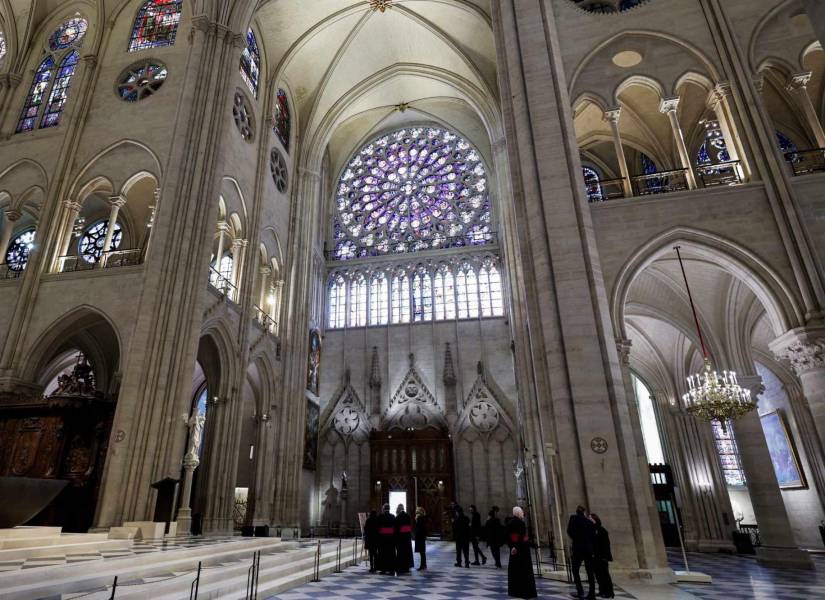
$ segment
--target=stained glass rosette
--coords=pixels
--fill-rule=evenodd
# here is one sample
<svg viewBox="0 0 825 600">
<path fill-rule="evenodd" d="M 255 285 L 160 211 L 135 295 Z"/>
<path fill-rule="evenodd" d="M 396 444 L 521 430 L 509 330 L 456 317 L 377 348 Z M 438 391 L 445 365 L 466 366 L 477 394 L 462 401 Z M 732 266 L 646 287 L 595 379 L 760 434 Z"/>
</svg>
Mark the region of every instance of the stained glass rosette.
<svg viewBox="0 0 825 600">
<path fill-rule="evenodd" d="M 88 25 L 87 21 L 79 16 L 66 21 L 57 29 L 54 32 L 49 39 L 49 48 L 53 51 L 64 50 L 77 42 L 85 35 Z"/>
<path fill-rule="evenodd" d="M 486 244 L 492 240 L 490 204 L 487 175 L 478 151 L 457 134 L 443 129 L 431 127 L 403 129 L 381 137 L 363 147 L 351 160 L 341 175 L 336 192 L 336 213 L 334 221 L 335 257 L 339 260 L 436 248 Z"/>
<path fill-rule="evenodd" d="M 33 248 L 35 233 L 35 229 L 30 229 L 17 236 L 10 244 L 6 254 L 5 260 L 8 267 L 11 271 L 19 272 L 25 269 L 31 249 Z"/>
</svg>

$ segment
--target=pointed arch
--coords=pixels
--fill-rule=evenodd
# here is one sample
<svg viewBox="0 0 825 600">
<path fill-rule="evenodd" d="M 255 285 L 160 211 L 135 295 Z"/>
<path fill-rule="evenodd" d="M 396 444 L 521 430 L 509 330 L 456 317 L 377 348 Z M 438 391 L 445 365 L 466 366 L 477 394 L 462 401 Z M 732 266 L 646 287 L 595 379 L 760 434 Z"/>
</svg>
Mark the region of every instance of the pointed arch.
<svg viewBox="0 0 825 600">
<path fill-rule="evenodd" d="M 146 0 L 141 6 L 136 15 L 129 42 L 128 51 L 134 52 L 152 48 L 157 48 L 175 45 L 176 36 L 182 14 L 182 0 Z"/>
</svg>

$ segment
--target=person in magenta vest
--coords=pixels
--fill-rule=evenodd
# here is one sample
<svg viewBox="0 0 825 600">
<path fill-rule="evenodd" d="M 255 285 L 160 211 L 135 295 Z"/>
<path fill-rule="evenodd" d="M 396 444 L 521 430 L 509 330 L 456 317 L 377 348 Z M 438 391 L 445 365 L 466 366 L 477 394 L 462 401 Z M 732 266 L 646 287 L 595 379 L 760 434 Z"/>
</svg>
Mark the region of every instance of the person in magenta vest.
<svg viewBox="0 0 825 600">
<path fill-rule="evenodd" d="M 396 567 L 396 520 L 395 516 L 391 514 L 389 504 L 384 504 L 382 513 L 378 518 L 378 554 L 377 569 L 382 574 L 389 574 L 394 575 Z"/>
<path fill-rule="evenodd" d="M 399 504 L 396 513 L 396 570 L 397 574 L 408 574 L 414 565 L 414 561 L 412 549 L 412 520 L 409 514 L 405 510 L 403 504 Z"/>
</svg>

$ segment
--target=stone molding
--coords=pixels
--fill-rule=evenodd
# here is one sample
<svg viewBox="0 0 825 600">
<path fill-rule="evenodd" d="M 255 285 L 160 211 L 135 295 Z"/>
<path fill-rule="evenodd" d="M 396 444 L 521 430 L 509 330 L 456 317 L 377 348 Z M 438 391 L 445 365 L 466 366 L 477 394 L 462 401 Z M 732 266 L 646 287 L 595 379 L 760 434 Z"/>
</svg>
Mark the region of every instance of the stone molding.
<svg viewBox="0 0 825 600">
<path fill-rule="evenodd" d="M 788 361 L 798 377 L 808 372 L 825 368 L 825 328 L 810 329 L 806 328 L 799 328 L 785 333 L 770 344 L 771 350 L 778 359 Z"/>
</svg>

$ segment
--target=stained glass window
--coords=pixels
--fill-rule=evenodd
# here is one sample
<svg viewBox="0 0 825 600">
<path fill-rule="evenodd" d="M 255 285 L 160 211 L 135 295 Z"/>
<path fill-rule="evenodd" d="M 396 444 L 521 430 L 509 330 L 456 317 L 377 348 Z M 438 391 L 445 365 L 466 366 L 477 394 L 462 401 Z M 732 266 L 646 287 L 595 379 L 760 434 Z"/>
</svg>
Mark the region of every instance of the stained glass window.
<svg viewBox="0 0 825 600">
<path fill-rule="evenodd" d="M 712 424 L 715 443 L 720 460 L 725 479 L 728 486 L 741 487 L 746 485 L 746 481 L 739 454 L 732 423 L 727 421 L 726 426 L 726 430 L 724 430 L 718 421 L 713 421 Z"/>
<path fill-rule="evenodd" d="M 453 274 L 446 265 L 441 265 L 436 274 L 434 280 L 434 293 L 435 315 L 435 320 L 450 320 L 455 319 L 456 314 L 455 299 L 455 279 Z"/>
<path fill-rule="evenodd" d="M 469 265 L 463 265 L 456 279 L 457 301 L 457 313 L 459 319 L 477 318 L 479 314 L 478 282 L 476 274 Z"/>
<path fill-rule="evenodd" d="M 492 264 L 487 264 L 480 270 L 479 277 L 479 291 L 481 310 L 481 316 L 486 317 L 499 316 L 503 315 L 503 302 L 501 282 L 501 278 L 498 269 Z"/>
<path fill-rule="evenodd" d="M 260 56 L 255 35 L 251 28 L 247 32 L 247 44 L 243 51 L 240 61 L 240 72 L 243 79 L 256 98 L 258 97 L 260 70 Z"/>
<path fill-rule="evenodd" d="M 41 128 L 53 127 L 58 125 L 68 97 L 69 88 L 79 59 L 79 55 L 76 51 L 72 51 L 63 59 L 61 63 L 49 97 L 49 101 L 46 106 L 41 124 Z"/>
<path fill-rule="evenodd" d="M 166 67 L 155 62 L 145 62 L 128 69 L 121 75 L 117 88 L 118 93 L 123 100 L 131 102 L 136 102 L 151 95 L 159 89 L 166 79 L 168 73 Z"/>
<path fill-rule="evenodd" d="M 392 280 L 391 293 L 391 301 L 392 323 L 410 323 L 410 289 L 409 278 L 404 274 L 394 276 Z"/>
<path fill-rule="evenodd" d="M 138 12 L 133 29 L 129 44 L 129 51 L 133 52 L 151 48 L 165 47 L 174 45 L 177 31 L 181 16 L 182 0 L 147 0 Z"/>
<path fill-rule="evenodd" d="M 55 63 L 53 58 L 49 55 L 40 65 L 36 71 L 32 85 L 26 99 L 23 110 L 16 131 L 18 133 L 25 131 L 32 131 L 35 127 L 39 110 L 45 99 L 49 84 L 54 72 Z"/>
<path fill-rule="evenodd" d="M 600 177 L 597 171 L 591 167 L 587 166 L 583 166 L 582 169 L 589 202 L 595 202 L 602 201 L 604 198 L 600 182 Z"/>
<path fill-rule="evenodd" d="M 91 225 L 83 234 L 80 239 L 78 247 L 79 254 L 85 262 L 93 264 L 98 263 L 102 255 L 107 231 L 108 231 L 108 220 L 102 219 Z M 122 239 L 122 228 L 120 223 L 116 223 L 114 229 L 111 241 L 110 249 L 115 250 L 120 246 Z"/>
<path fill-rule="evenodd" d="M 429 274 L 425 271 L 421 270 L 414 275 L 413 280 L 413 308 L 413 320 L 417 322 L 422 321 L 432 321 L 433 313 L 432 281 Z"/>
<path fill-rule="evenodd" d="M 350 282 L 350 326 L 355 327 L 367 326 L 367 282 L 363 275 L 359 274 Z"/>
<path fill-rule="evenodd" d="M 388 293 L 388 281 L 385 273 L 380 273 L 371 279 L 370 290 L 369 309 L 370 313 L 369 324 L 374 326 L 377 325 L 384 325 L 388 323 L 389 312 Z"/>
<path fill-rule="evenodd" d="M 89 23 L 81 17 L 76 17 L 66 21 L 57 29 L 53 33 L 49 39 L 49 48 L 53 51 L 63 50 L 68 48 L 82 39 L 86 32 Z"/>
<path fill-rule="evenodd" d="M 346 306 L 346 282 L 342 276 L 338 275 L 333 281 L 330 287 L 328 313 L 328 324 L 330 328 L 341 328 L 345 326 Z"/>
<path fill-rule="evenodd" d="M 479 154 L 468 142 L 454 133 L 443 129 L 429 127 L 402 129 L 381 137 L 365 145 L 351 160 L 342 173 L 336 191 L 336 213 L 334 219 L 335 257 L 340 260 L 351 258 L 438 248 L 488 243 L 492 238 L 490 231 L 490 208 L 487 175 Z"/>
<path fill-rule="evenodd" d="M 717 120 L 705 120 L 704 125 L 706 130 L 705 139 L 699 150 L 696 163 L 701 166 L 730 162 L 730 157 L 723 134 Z"/>
<path fill-rule="evenodd" d="M 0 29 L 0 62 L 5 57 L 7 50 L 7 46 L 4 32 Z"/>
<path fill-rule="evenodd" d="M 5 260 L 6 264 L 10 270 L 18 272 L 25 269 L 29 256 L 29 254 L 34 244 L 35 232 L 33 228 L 19 234 L 9 245 L 6 253 Z"/>
<path fill-rule="evenodd" d="M 283 89 L 278 89 L 275 106 L 273 119 L 274 123 L 273 129 L 287 153 L 289 152 L 291 127 L 291 118 L 287 95 Z"/>
<path fill-rule="evenodd" d="M 794 153 L 798 153 L 798 148 L 794 142 L 784 134 L 781 132 L 777 131 L 776 135 L 778 146 L 780 150 L 783 154 Z"/>
</svg>

